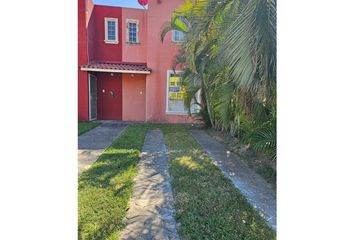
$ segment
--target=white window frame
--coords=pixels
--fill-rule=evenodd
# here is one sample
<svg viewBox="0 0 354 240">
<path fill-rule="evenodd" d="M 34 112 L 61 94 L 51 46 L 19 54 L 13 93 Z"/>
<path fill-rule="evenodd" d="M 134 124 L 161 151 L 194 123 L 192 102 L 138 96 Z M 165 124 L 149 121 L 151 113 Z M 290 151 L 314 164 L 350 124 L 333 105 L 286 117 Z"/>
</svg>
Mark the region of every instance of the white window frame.
<svg viewBox="0 0 354 240">
<path fill-rule="evenodd" d="M 167 70 L 166 91 L 166 114 L 177 115 L 188 115 L 188 110 L 184 105 L 184 111 L 169 111 L 168 105 L 169 101 L 169 79 L 171 74 L 181 74 L 181 75 L 185 72 L 181 70 L 174 70 L 176 71 L 171 70 Z"/>
<path fill-rule="evenodd" d="M 118 36 L 118 18 L 105 18 L 105 43 L 110 44 L 117 44 L 119 43 Z M 108 21 L 114 21 L 115 23 L 115 40 L 109 40 L 108 37 Z"/>
<path fill-rule="evenodd" d="M 176 32 L 178 31 L 179 32 L 183 32 L 181 33 L 186 34 L 184 32 L 177 30 L 172 30 L 172 38 L 171 38 L 173 43 L 183 43 L 187 40 L 181 40 L 183 41 L 179 40 L 176 40 Z"/>
<path fill-rule="evenodd" d="M 126 19 L 126 43 L 133 44 L 138 44 L 140 43 L 139 38 L 139 20 L 135 19 Z M 136 42 L 130 42 L 129 35 L 129 23 L 136 23 L 136 29 L 137 27 L 136 32 L 137 36 L 136 37 Z"/>
</svg>

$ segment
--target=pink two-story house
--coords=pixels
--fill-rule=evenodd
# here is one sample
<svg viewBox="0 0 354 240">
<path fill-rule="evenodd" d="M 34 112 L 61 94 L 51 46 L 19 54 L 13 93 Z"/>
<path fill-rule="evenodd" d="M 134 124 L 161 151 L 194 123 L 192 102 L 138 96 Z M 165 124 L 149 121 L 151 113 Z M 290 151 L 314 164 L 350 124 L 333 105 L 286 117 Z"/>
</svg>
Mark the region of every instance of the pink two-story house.
<svg viewBox="0 0 354 240">
<path fill-rule="evenodd" d="M 163 43 L 160 39 L 160 34 L 163 24 L 170 20 L 172 12 L 182 4 L 185 0 L 150 0 L 148 10 L 96 5 L 90 0 L 79 0 L 78 31 L 78 117 L 80 121 L 95 120 L 112 120 L 158 122 L 169 123 L 184 123 L 193 122 L 193 118 L 189 116 L 183 101 L 183 89 L 179 86 L 181 69 L 172 70 L 173 59 L 177 53 L 181 43 L 184 39 L 184 33 L 173 31 L 167 34 Z"/>
</svg>

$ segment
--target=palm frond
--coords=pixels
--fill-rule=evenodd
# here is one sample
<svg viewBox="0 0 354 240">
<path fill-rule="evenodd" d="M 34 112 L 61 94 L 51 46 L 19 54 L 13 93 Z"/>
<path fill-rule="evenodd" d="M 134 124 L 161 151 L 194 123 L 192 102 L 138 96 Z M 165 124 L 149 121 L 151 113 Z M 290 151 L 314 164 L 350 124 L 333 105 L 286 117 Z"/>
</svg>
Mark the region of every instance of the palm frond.
<svg viewBox="0 0 354 240">
<path fill-rule="evenodd" d="M 174 29 L 174 28 L 171 24 L 171 22 L 165 22 L 162 26 L 160 32 L 160 38 L 161 42 L 163 42 L 165 37 L 167 33 Z"/>
<path fill-rule="evenodd" d="M 171 22 L 165 24 L 161 32 L 161 41 L 168 32 L 174 29 L 185 32 L 187 41 L 182 46 L 174 61 L 173 68 L 182 63 L 182 67 L 187 67 L 182 79 L 187 91 L 185 102 L 186 107 L 190 108 L 191 102 L 196 100 L 196 93 L 201 90 L 201 98 L 198 103 L 201 107 L 201 116 L 215 128 L 230 132 L 230 134 L 238 136 L 242 142 L 250 144 L 255 150 L 267 153 L 272 158 L 276 159 L 276 22 L 276 0 L 186 0 L 185 4 L 176 10 L 171 17 Z"/>
</svg>

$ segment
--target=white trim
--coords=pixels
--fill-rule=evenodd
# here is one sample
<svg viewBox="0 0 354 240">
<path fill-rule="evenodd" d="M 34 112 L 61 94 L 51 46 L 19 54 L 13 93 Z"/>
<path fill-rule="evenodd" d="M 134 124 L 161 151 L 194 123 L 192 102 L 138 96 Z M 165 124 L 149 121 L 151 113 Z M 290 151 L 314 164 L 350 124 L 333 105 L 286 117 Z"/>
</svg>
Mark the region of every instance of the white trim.
<svg viewBox="0 0 354 240">
<path fill-rule="evenodd" d="M 124 73 L 141 74 L 149 74 L 152 72 L 148 71 L 140 71 L 128 70 L 124 70 L 108 69 L 103 69 L 91 68 L 81 67 L 82 72 L 83 71 L 100 72 L 118 73 Z"/>
<path fill-rule="evenodd" d="M 107 44 L 117 44 L 120 42 L 118 41 L 109 41 L 105 40 L 103 41 Z"/>
<path fill-rule="evenodd" d="M 104 18 L 105 22 L 104 20 L 105 32 L 105 37 L 104 42 L 107 44 L 117 44 L 119 43 L 118 36 L 118 18 L 108 18 L 106 17 Z M 115 40 L 111 41 L 113 40 L 108 40 L 108 21 L 114 21 L 115 23 Z"/>
<path fill-rule="evenodd" d="M 171 115 L 188 115 L 188 111 L 184 106 L 185 110 L 184 112 L 174 111 L 169 111 L 168 107 L 169 97 L 169 79 L 171 72 L 172 74 L 176 73 L 177 74 L 185 72 L 181 70 L 174 70 L 176 71 L 171 70 L 167 70 L 166 88 L 166 114 Z"/>
<path fill-rule="evenodd" d="M 176 41 L 175 36 L 175 34 L 177 31 L 180 32 L 185 35 L 185 33 L 181 31 L 177 30 L 172 30 L 172 35 L 171 39 L 173 43 L 181 44 L 185 42 L 186 42 L 186 40 L 178 41 Z"/>
<path fill-rule="evenodd" d="M 126 43 L 133 44 L 137 44 L 141 43 L 139 41 L 139 20 L 135 19 L 126 19 Z M 130 42 L 129 39 L 129 23 L 136 23 L 136 42 Z"/>
</svg>

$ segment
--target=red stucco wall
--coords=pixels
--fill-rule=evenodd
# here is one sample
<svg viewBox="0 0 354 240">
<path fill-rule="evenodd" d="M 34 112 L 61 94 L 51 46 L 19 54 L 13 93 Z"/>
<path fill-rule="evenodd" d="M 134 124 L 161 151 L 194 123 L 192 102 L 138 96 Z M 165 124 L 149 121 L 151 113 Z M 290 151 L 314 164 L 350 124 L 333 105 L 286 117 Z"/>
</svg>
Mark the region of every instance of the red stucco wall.
<svg viewBox="0 0 354 240">
<path fill-rule="evenodd" d="M 87 44 L 88 44 L 87 48 L 88 62 L 90 62 L 96 59 L 95 52 L 95 48 L 94 43 L 95 45 L 96 34 L 95 27 L 96 25 L 94 13 L 95 7 L 91 0 L 87 0 L 87 12 L 86 16 L 87 16 L 86 22 L 87 32 Z"/>
<path fill-rule="evenodd" d="M 80 121 L 85 121 L 89 120 L 89 108 L 88 73 L 80 70 L 80 66 L 85 65 L 89 62 L 100 61 L 122 61 L 122 24 L 121 20 L 122 9 L 118 7 L 100 6 L 93 4 L 91 0 L 79 0 L 78 3 L 78 84 L 78 117 Z M 101 89 L 113 89 L 118 92 L 117 96 L 120 101 L 112 101 L 104 94 L 98 91 L 97 107 L 98 119 L 113 119 L 122 120 L 122 85 L 121 76 L 119 77 L 117 73 L 114 79 L 109 74 L 97 73 L 97 87 Z M 118 34 L 119 44 L 107 44 L 104 42 L 105 38 L 105 25 L 104 18 L 107 17 L 118 18 Z M 109 95 L 109 90 L 105 93 Z"/>
<path fill-rule="evenodd" d="M 94 8 L 94 15 L 95 21 L 93 22 L 94 26 L 92 31 L 90 33 L 94 32 L 94 43 L 92 47 L 94 48 L 94 60 L 113 61 L 122 61 L 122 8 L 119 7 L 103 6 L 96 5 Z M 105 43 L 105 17 L 112 18 L 118 18 L 118 34 L 119 44 L 109 44 Z"/>
<path fill-rule="evenodd" d="M 87 53 L 86 48 L 87 44 L 86 31 L 86 7 L 85 0 L 79 0 L 78 3 L 78 118 L 80 121 L 84 121 L 88 120 L 88 88 L 87 73 L 80 70 L 80 66 L 87 63 Z"/>
</svg>

